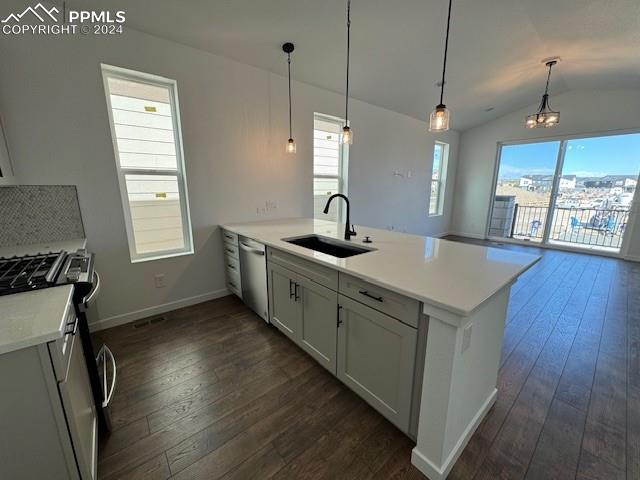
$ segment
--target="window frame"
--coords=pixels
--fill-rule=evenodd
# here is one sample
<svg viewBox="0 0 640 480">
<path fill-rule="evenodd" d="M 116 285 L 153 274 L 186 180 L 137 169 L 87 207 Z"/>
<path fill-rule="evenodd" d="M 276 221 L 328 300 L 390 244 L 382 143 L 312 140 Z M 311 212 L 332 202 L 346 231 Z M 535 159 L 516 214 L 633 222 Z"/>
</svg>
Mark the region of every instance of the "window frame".
<svg viewBox="0 0 640 480">
<path fill-rule="evenodd" d="M 349 145 L 341 143 L 341 135 L 339 132 L 338 137 L 339 146 L 338 173 L 337 178 L 338 182 L 338 193 L 348 195 L 348 171 Z M 313 112 L 313 133 L 316 130 L 315 125 L 317 119 L 339 125 L 339 130 L 342 130 L 346 123 L 344 119 L 334 116 L 318 112 Z M 344 202 L 339 202 L 337 209 L 337 223 L 344 223 L 346 214 Z M 317 175 L 312 172 L 312 183 L 316 178 L 323 179 L 333 179 L 337 177 L 331 175 Z M 315 151 L 312 158 L 312 171 L 315 166 Z M 312 149 L 315 150 L 315 137 L 312 137 L 313 142 Z M 312 194 L 313 192 L 313 182 L 312 184 Z M 314 210 L 314 219 L 316 218 Z"/>
<path fill-rule="evenodd" d="M 435 140 L 433 150 L 432 159 L 430 180 L 429 184 L 428 207 L 427 211 L 428 217 L 436 217 L 444 215 L 444 203 L 446 186 L 449 151 L 449 144 L 444 142 L 436 141 Z M 441 151 L 440 165 L 438 170 L 439 178 L 434 178 L 434 163 L 435 151 L 439 146 L 442 150 Z M 436 201 L 435 200 L 436 207 L 432 214 L 432 201 L 431 203 L 433 184 L 436 181 L 438 186 Z"/>
<path fill-rule="evenodd" d="M 182 134 L 177 86 L 177 81 L 164 77 L 105 64 L 100 64 L 101 70 L 115 160 L 117 174 L 124 216 L 131 263 L 136 263 L 181 256 L 194 254 L 193 238 L 186 177 Z M 176 170 L 122 167 L 118 145 L 108 82 L 109 78 L 115 78 L 168 89 L 169 95 L 176 155 Z M 183 239 L 185 244 L 183 248 L 163 250 L 145 253 L 139 253 L 136 248 L 135 241 L 135 234 L 131 214 L 131 210 L 126 183 L 126 175 L 149 175 L 177 177 L 179 202 L 182 220 Z"/>
</svg>

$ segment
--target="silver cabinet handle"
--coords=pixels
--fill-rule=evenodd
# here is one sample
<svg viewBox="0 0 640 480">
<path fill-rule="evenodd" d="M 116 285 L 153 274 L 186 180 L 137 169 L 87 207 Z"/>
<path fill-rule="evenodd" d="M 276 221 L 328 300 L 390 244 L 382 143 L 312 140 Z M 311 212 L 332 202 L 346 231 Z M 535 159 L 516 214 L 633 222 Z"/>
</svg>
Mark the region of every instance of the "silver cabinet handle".
<svg viewBox="0 0 640 480">
<path fill-rule="evenodd" d="M 262 250 L 255 248 L 249 246 L 241 242 L 240 243 L 240 248 L 241 248 L 246 251 L 257 254 L 263 256 L 265 255 L 265 252 Z"/>
<path fill-rule="evenodd" d="M 106 396 L 102 403 L 102 407 L 105 408 L 109 405 L 112 398 L 115 390 L 117 371 L 117 367 L 115 359 L 113 354 L 109 348 L 104 344 L 99 351 L 95 361 L 99 361 L 102 356 L 103 360 L 103 391 Z M 112 382 L 107 395 L 107 370 L 106 355 L 109 355 L 111 361 L 113 372 Z"/>
<path fill-rule="evenodd" d="M 93 277 L 94 283 L 93 288 L 89 294 L 85 298 L 83 303 L 86 309 L 93 303 L 99 292 L 100 288 L 100 277 L 97 271 L 95 269 L 93 273 Z"/>
</svg>

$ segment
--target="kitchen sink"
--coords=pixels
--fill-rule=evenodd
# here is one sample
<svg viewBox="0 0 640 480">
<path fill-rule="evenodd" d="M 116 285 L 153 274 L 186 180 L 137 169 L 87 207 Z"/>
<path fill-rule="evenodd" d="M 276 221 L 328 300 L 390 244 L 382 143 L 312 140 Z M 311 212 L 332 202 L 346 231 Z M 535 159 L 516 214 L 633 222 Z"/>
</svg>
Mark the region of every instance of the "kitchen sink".
<svg viewBox="0 0 640 480">
<path fill-rule="evenodd" d="M 375 249 L 371 249 L 345 243 L 329 238 L 323 237 L 316 235 L 310 235 L 306 236 L 286 239 L 282 240 L 292 244 L 340 258 L 345 258 L 369 252 Z"/>
</svg>

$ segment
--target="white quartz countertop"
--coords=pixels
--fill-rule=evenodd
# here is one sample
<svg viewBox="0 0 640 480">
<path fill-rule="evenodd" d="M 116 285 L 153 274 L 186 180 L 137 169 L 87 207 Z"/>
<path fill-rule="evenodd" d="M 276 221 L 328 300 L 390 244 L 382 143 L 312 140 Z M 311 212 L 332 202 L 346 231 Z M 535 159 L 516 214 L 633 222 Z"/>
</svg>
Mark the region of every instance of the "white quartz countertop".
<svg viewBox="0 0 640 480">
<path fill-rule="evenodd" d="M 0 354 L 32 346 L 54 340 L 61 337 L 64 331 L 65 314 L 73 293 L 73 284 L 60 286 L 15 294 L 0 296 Z M 73 240 L 43 244 L 24 245 L 0 248 L 0 258 L 64 250 L 71 252 L 86 247 L 86 239 Z"/>
<path fill-rule="evenodd" d="M 0 297 L 0 355 L 9 352 L 51 341 L 62 337 L 64 332 L 65 314 L 73 293 L 73 285 L 64 285 L 35 291 L 8 295 Z"/>
<path fill-rule="evenodd" d="M 504 287 L 515 281 L 517 277 L 538 261 L 542 257 L 508 250 L 467 244 L 435 238 L 388 231 L 361 226 L 355 226 L 357 234 L 349 243 L 377 250 L 346 258 L 338 258 L 289 243 L 282 239 L 314 234 L 344 241 L 344 226 L 321 220 L 298 218 L 223 225 L 224 229 L 309 260 L 361 278 L 377 285 L 459 315 L 467 316 Z M 372 244 L 361 243 L 365 236 L 371 236 Z"/>
</svg>

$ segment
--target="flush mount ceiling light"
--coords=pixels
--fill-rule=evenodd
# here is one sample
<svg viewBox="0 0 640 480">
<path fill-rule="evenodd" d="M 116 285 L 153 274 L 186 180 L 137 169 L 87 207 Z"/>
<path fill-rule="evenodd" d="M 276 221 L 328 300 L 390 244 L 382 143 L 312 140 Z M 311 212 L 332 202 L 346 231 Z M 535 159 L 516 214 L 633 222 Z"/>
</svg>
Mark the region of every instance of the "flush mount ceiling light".
<svg viewBox="0 0 640 480">
<path fill-rule="evenodd" d="M 538 111 L 534 114 L 526 116 L 525 127 L 528 128 L 547 128 L 555 126 L 559 123 L 560 112 L 552 110 L 549 104 L 549 98 L 548 91 L 551 72 L 552 67 L 558 63 L 559 58 L 555 58 L 544 62 L 548 68 L 548 72 L 545 89 Z"/>
<path fill-rule="evenodd" d="M 287 54 L 288 74 L 288 88 L 289 110 L 289 138 L 286 145 L 286 153 L 296 153 L 296 144 L 292 137 L 292 115 L 291 82 L 291 54 L 295 48 L 293 43 L 288 42 L 282 45 L 282 50 Z"/>
<path fill-rule="evenodd" d="M 347 54 L 346 77 L 346 84 L 345 107 L 345 124 L 343 128 L 342 139 L 343 144 L 353 144 L 353 133 L 350 128 L 348 114 L 349 90 L 349 71 L 350 49 L 350 27 L 351 23 L 350 16 L 350 10 L 351 0 L 347 0 Z"/>
<path fill-rule="evenodd" d="M 447 58 L 451 16 L 452 0 L 449 1 L 444 54 L 443 64 L 442 79 L 439 83 L 441 88 L 440 101 L 430 116 L 429 127 L 429 132 L 434 132 L 445 131 L 449 129 L 449 118 L 450 116 L 449 111 L 443 102 L 446 68 Z"/>
</svg>

